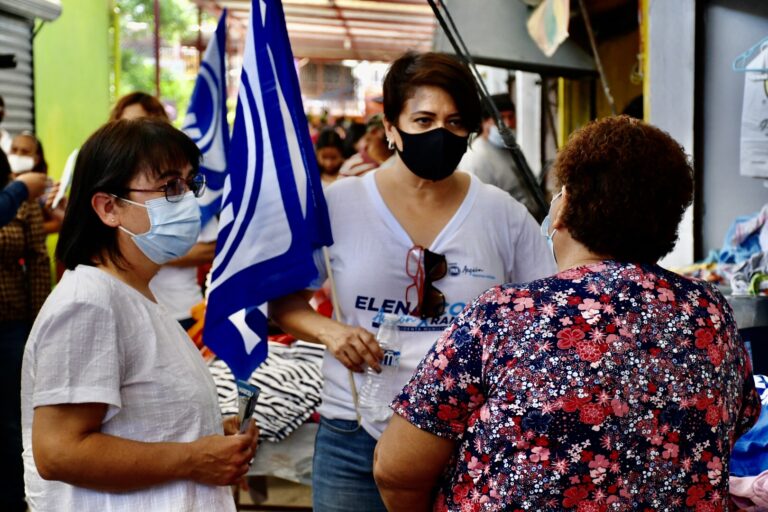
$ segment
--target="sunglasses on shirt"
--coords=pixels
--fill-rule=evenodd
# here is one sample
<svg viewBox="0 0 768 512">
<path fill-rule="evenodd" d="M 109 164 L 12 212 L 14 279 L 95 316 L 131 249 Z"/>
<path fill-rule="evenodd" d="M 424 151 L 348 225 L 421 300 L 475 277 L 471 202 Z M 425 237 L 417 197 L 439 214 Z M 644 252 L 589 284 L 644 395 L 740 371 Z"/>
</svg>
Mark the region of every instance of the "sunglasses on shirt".
<svg viewBox="0 0 768 512">
<path fill-rule="evenodd" d="M 406 260 L 406 272 L 413 282 L 406 289 L 406 304 L 417 304 L 410 314 L 419 316 L 423 319 L 439 317 L 445 312 L 445 295 L 432 284 L 436 281 L 443 278 L 447 273 L 447 261 L 444 255 L 432 252 L 416 244 L 408 252 Z"/>
</svg>

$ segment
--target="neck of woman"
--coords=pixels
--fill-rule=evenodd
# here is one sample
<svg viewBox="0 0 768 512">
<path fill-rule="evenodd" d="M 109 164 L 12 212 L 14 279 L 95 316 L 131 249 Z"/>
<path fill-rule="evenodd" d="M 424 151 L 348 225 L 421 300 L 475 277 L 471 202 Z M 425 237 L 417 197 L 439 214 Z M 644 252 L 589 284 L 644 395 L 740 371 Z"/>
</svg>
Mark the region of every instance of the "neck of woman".
<svg viewBox="0 0 768 512">
<path fill-rule="evenodd" d="M 156 300 L 149 287 L 149 283 L 156 273 L 159 267 L 152 269 L 142 267 L 132 263 L 127 259 L 119 264 L 108 256 L 102 259 L 103 263 L 97 263 L 96 266 L 121 281 L 135 289 L 150 300 L 156 303 Z"/>
</svg>

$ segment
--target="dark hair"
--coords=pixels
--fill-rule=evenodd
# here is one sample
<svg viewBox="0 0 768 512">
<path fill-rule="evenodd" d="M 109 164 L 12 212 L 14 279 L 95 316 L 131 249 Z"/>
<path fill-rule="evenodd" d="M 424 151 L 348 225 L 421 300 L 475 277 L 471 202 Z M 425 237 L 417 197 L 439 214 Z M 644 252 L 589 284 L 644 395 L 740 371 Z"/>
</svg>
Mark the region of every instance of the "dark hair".
<svg viewBox="0 0 768 512">
<path fill-rule="evenodd" d="M 355 144 L 366 134 L 367 130 L 366 124 L 355 122 L 350 124 L 349 128 L 346 131 L 346 135 L 343 142 L 344 148 L 343 157 L 348 158 L 356 153 Z"/>
<path fill-rule="evenodd" d="M 116 121 L 120 119 L 125 109 L 129 106 L 136 104 L 140 104 L 147 113 L 150 118 L 157 118 L 169 122 L 167 113 L 162 103 L 156 98 L 148 93 L 137 91 L 123 96 L 117 102 L 113 108 L 110 115 L 109 121 Z"/>
<path fill-rule="evenodd" d="M 0 148 L 0 189 L 4 188 L 10 181 L 11 174 L 12 172 L 6 154 Z"/>
<path fill-rule="evenodd" d="M 468 68 L 452 57 L 432 52 L 426 53 L 407 52 L 392 63 L 384 79 L 383 86 L 383 106 L 386 119 L 396 125 L 406 101 L 414 95 L 415 89 L 421 86 L 434 86 L 445 90 L 453 99 L 464 124 L 470 132 L 475 132 L 479 129 L 481 118 L 481 105 L 474 79 Z"/>
<path fill-rule="evenodd" d="M 104 224 L 93 209 L 91 199 L 96 192 L 104 192 L 123 197 L 130 181 L 136 176 L 143 173 L 156 177 L 166 171 L 191 165 L 193 174 L 199 168 L 200 152 L 196 145 L 183 133 L 168 123 L 149 118 L 140 120 L 123 120 L 107 123 L 90 136 L 79 152 L 75 166 L 71 191 L 55 254 L 69 270 L 80 264 L 89 265 L 106 262 L 107 257 L 119 265 L 123 260 L 117 244 L 116 229 Z"/>
<path fill-rule="evenodd" d="M 320 132 L 315 143 L 315 149 L 318 150 L 327 147 L 335 147 L 343 154 L 344 150 L 343 141 L 341 137 L 331 128 L 327 128 Z"/>
<path fill-rule="evenodd" d="M 15 137 L 20 137 L 22 136 L 31 138 L 35 141 L 36 145 L 36 155 L 39 159 L 39 161 L 31 171 L 34 172 L 39 172 L 47 175 L 48 169 L 47 162 L 45 158 L 43 146 L 40 140 L 33 132 L 28 131 L 24 131 L 19 134 Z"/>
<path fill-rule="evenodd" d="M 555 163 L 558 180 L 565 188 L 568 199 L 562 214 L 562 220 L 572 237 L 596 254 L 626 261 L 653 263 L 672 250 L 677 239 L 677 228 L 684 212 L 693 198 L 693 171 L 683 148 L 664 131 L 626 115 L 595 120 L 573 134 L 559 154 Z"/>
<path fill-rule="evenodd" d="M 641 120 L 644 118 L 644 98 L 642 94 L 632 99 L 624 108 L 621 113 Z"/>
<path fill-rule="evenodd" d="M 489 98 L 494 104 L 499 112 L 511 111 L 516 114 L 516 108 L 514 103 L 508 93 L 501 93 L 499 94 L 495 94 L 489 97 Z M 484 103 L 482 107 L 482 118 L 487 119 L 493 117 L 493 113 L 491 107 Z"/>
</svg>

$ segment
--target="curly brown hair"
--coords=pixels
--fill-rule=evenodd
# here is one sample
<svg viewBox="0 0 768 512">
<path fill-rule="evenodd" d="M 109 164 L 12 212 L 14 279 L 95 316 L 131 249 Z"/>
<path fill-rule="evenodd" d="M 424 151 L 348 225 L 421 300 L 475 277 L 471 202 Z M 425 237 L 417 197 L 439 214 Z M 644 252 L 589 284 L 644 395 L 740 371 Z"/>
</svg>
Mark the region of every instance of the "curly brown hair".
<svg viewBox="0 0 768 512">
<path fill-rule="evenodd" d="M 616 116 L 594 121 L 573 134 L 558 156 L 555 165 L 558 180 L 565 188 L 568 199 L 561 214 L 561 220 L 572 237 L 594 253 L 623 261 L 653 263 L 672 250 L 677 239 L 677 227 L 693 197 L 693 170 L 683 149 L 669 134 L 653 126 L 627 116 Z"/>
</svg>

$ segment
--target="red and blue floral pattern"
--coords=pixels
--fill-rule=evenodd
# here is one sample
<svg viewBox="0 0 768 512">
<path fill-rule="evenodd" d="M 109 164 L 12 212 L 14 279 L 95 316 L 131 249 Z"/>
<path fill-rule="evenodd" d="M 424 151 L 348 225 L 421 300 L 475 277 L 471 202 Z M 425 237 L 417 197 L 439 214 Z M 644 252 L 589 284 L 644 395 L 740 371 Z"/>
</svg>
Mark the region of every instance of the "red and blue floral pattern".
<svg viewBox="0 0 768 512">
<path fill-rule="evenodd" d="M 689 280 L 656 266 L 607 262 L 571 269 L 524 286 L 504 285 L 485 292 L 445 331 L 392 406 L 396 412 L 418 428 L 457 442 L 456 454 L 440 486 L 434 509 L 439 511 L 522 510 L 529 511 L 572 510 L 577 512 L 691 510 L 698 512 L 728 510 L 728 457 L 735 440 L 755 422 L 760 408 L 747 356 L 727 303 L 719 292 L 702 282 Z"/>
</svg>

